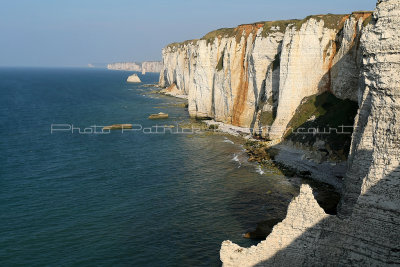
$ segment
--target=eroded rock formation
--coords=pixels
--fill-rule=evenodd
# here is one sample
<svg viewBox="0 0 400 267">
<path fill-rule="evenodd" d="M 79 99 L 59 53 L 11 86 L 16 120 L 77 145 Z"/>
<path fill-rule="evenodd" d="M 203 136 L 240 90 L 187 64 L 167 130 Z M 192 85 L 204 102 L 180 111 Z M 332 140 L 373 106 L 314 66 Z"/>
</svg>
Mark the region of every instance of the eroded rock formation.
<svg viewBox="0 0 400 267">
<path fill-rule="evenodd" d="M 313 197 L 310 186 L 303 185 L 299 195 L 290 204 L 286 218 L 274 227 L 267 239 L 256 246 L 249 248 L 242 248 L 229 241 L 223 241 L 220 253 L 221 260 L 225 266 L 319 266 L 332 265 L 371 266 L 400 265 L 400 112 L 400 31 L 400 0 L 379 0 L 372 22 L 363 32 L 361 39 L 362 67 L 359 89 L 359 109 L 355 124 L 350 155 L 348 162 L 349 166 L 344 185 L 344 196 L 337 216 L 325 214 Z M 336 70 L 340 77 L 341 70 Z"/>
<path fill-rule="evenodd" d="M 201 39 L 172 44 L 163 49 L 163 68 L 160 75 L 160 87 L 174 87 L 178 95 L 188 94 L 189 112 L 192 117 L 208 117 L 226 123 L 238 126 L 254 128 L 254 132 L 261 132 L 263 136 L 272 139 L 278 139 L 282 137 L 290 120 L 303 98 L 318 93 L 329 91 L 339 98 L 356 100 L 360 60 L 359 51 L 359 39 L 362 29 L 371 16 L 371 12 L 356 12 L 350 15 L 326 15 L 310 16 L 303 20 L 278 21 L 241 25 L 233 29 L 222 29 L 209 33 Z M 261 118 L 267 116 L 272 118 L 266 122 Z"/>
<path fill-rule="evenodd" d="M 132 83 L 140 83 L 141 81 L 137 74 L 132 74 L 134 75 L 130 75 L 127 79 L 127 82 Z"/>
</svg>

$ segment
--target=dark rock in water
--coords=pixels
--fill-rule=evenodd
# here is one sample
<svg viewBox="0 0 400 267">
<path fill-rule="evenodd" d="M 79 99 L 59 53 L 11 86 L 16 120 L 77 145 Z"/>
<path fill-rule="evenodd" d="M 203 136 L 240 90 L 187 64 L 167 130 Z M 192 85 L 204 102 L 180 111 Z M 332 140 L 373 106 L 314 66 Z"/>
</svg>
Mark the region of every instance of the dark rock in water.
<svg viewBox="0 0 400 267">
<path fill-rule="evenodd" d="M 151 114 L 149 117 L 149 119 L 167 119 L 169 117 L 168 114 L 161 112 L 157 113 L 159 114 Z"/>
<path fill-rule="evenodd" d="M 128 129 L 132 129 L 132 124 L 114 124 L 112 125 L 103 127 L 103 130 L 111 130 Z"/>
</svg>

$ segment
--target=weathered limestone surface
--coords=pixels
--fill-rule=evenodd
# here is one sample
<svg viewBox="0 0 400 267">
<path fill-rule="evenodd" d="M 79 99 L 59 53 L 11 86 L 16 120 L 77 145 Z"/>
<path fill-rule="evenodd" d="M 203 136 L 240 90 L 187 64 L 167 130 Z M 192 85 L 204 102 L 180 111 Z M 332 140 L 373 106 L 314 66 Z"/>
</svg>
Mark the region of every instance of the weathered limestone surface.
<svg viewBox="0 0 400 267">
<path fill-rule="evenodd" d="M 164 70 L 160 77 L 160 85 L 165 87 L 175 84 L 180 90 L 188 95 L 190 115 L 194 117 L 209 117 L 222 122 L 240 126 L 250 126 L 253 122 L 253 118 L 258 100 L 261 96 L 261 90 L 268 67 L 274 59 L 279 49 L 279 44 L 283 37 L 282 33 L 276 32 L 265 38 L 261 37 L 261 29 L 256 25 L 245 25 L 237 27 L 238 36 L 228 38 L 224 37 L 216 39 L 211 42 L 207 40 L 200 40 L 191 42 L 182 46 L 174 47 L 168 47 L 163 50 Z M 217 67 L 219 60 L 221 67 L 218 71 Z M 249 65 L 250 61 L 255 63 Z"/>
<path fill-rule="evenodd" d="M 209 117 L 218 121 L 239 126 L 259 129 L 268 126 L 260 120 L 261 113 L 278 110 L 270 131 L 264 129 L 263 136 L 277 139 L 282 136 L 294 112 L 304 97 L 328 90 L 340 98 L 356 100 L 360 57 L 358 51 L 358 41 L 364 22 L 371 14 L 362 12 L 349 15 L 330 15 L 312 16 L 301 21 L 287 21 L 241 25 L 234 29 L 226 29 L 209 37 L 177 44 L 171 44 L 163 49 L 163 68 L 160 75 L 160 87 L 168 87 L 174 84 L 181 95 L 183 93 L 188 94 L 189 112 L 192 117 Z"/>
<path fill-rule="evenodd" d="M 362 34 L 361 45 L 363 59 L 359 91 L 360 109 L 355 123 L 356 129 L 353 135 L 351 154 L 348 162 L 349 168 L 345 181 L 344 190 L 345 197 L 342 201 L 338 216 L 326 215 L 315 200 L 308 185 L 303 185 L 299 195 L 290 204 L 286 218 L 276 226 L 266 240 L 250 248 L 242 248 L 229 241 L 223 241 L 220 256 L 224 266 L 348 266 L 375 266 L 400 265 L 400 112 L 400 31 L 400 0 L 379 0 L 372 22 Z"/>
<path fill-rule="evenodd" d="M 338 98 L 356 100 L 359 70 L 357 54 L 357 39 L 363 24 L 364 15 L 355 14 L 347 19 L 343 16 L 344 24 L 342 33 L 338 35 L 338 31 L 334 29 L 325 28 L 323 20 L 319 21 L 311 19 L 304 23 L 300 29 L 292 28 L 287 30 L 283 42 L 281 55 L 279 93 L 277 111 L 277 115 L 271 127 L 269 137 L 273 139 L 281 137 L 294 113 L 304 97 L 316 94 L 325 91 L 332 91 Z M 338 39 L 340 46 L 337 43 Z"/>
</svg>

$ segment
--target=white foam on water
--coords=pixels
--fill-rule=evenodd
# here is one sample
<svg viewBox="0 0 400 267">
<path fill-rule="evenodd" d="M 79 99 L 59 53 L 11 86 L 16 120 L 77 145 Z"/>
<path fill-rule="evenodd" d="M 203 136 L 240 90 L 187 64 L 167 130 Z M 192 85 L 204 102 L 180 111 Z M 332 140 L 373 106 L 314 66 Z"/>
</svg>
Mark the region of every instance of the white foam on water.
<svg viewBox="0 0 400 267">
<path fill-rule="evenodd" d="M 232 160 L 233 161 L 237 162 L 239 164 L 238 168 L 242 167 L 241 166 L 241 162 L 240 162 L 238 154 L 234 154 L 234 156 Z"/>
<path fill-rule="evenodd" d="M 261 175 L 265 174 L 265 173 L 262 169 L 260 165 L 258 165 L 256 169 L 257 170 L 255 171 Z"/>
<path fill-rule="evenodd" d="M 225 140 L 222 142 L 231 143 L 229 144 L 234 144 L 234 142 L 229 139 L 225 137 Z"/>
</svg>

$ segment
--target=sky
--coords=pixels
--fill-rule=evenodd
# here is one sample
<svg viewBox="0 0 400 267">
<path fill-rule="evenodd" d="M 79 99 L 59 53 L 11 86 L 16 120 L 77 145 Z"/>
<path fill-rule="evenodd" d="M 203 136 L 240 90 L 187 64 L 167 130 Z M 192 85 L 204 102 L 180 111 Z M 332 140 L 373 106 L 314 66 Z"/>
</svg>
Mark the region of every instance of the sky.
<svg viewBox="0 0 400 267">
<path fill-rule="evenodd" d="M 170 43 L 199 38 L 213 30 L 226 27 L 234 27 L 240 24 L 262 21 L 301 18 L 314 14 L 344 14 L 360 10 L 374 10 L 377 0 L 250 0 L 165 0 L 146 0 L 142 1 L 130 0 L 0 0 L 0 66 L 83 67 L 90 63 L 107 63 L 123 61 L 139 61 L 161 60 L 161 48 Z"/>
</svg>

